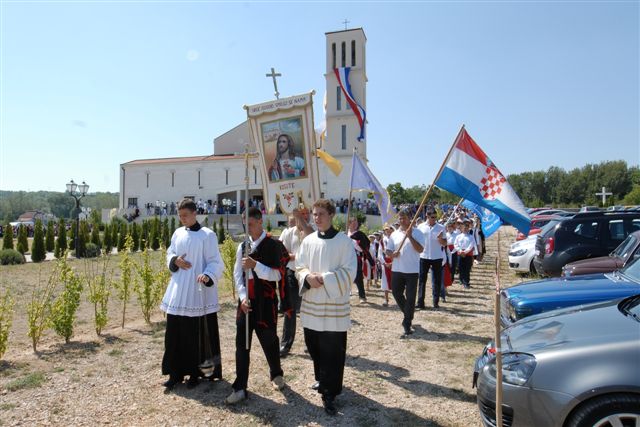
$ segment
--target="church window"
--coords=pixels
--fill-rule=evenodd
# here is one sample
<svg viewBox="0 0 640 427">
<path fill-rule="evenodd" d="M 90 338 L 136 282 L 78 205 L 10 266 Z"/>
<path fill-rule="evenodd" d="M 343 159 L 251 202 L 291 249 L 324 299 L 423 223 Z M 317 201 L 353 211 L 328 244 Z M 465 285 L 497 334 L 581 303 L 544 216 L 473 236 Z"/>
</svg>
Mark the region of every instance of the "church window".
<svg viewBox="0 0 640 427">
<path fill-rule="evenodd" d="M 146 174 L 146 187 L 149 188 L 149 180 L 150 174 L 148 171 Z"/>
<path fill-rule="evenodd" d="M 229 169 L 225 169 L 225 185 L 229 185 Z"/>
<path fill-rule="evenodd" d="M 355 40 L 352 40 L 351 43 L 351 66 L 356 66 L 356 44 Z"/>
<path fill-rule="evenodd" d="M 254 173 L 254 184 L 257 184 L 257 169 L 254 165 L 253 169 Z"/>
<path fill-rule="evenodd" d="M 171 186 L 174 187 L 175 185 L 175 173 L 173 170 L 171 173 Z"/>
<path fill-rule="evenodd" d="M 197 172 L 197 176 L 198 178 L 197 179 L 199 188 L 201 185 L 201 171 L 199 170 Z"/>
<path fill-rule="evenodd" d="M 128 198 L 128 207 L 137 207 L 138 203 L 138 199 L 136 198 Z"/>
<path fill-rule="evenodd" d="M 345 125 L 341 125 L 341 131 L 342 149 L 345 150 L 346 150 L 347 146 L 347 126 Z"/>
<path fill-rule="evenodd" d="M 341 45 L 341 66 L 344 67 L 346 66 L 346 42 L 342 42 Z"/>
<path fill-rule="evenodd" d="M 337 86 L 336 95 L 336 109 L 337 111 L 341 111 L 341 102 L 342 92 L 340 86 Z"/>
<path fill-rule="evenodd" d="M 332 43 L 332 69 L 335 69 L 336 67 L 336 43 Z"/>
</svg>

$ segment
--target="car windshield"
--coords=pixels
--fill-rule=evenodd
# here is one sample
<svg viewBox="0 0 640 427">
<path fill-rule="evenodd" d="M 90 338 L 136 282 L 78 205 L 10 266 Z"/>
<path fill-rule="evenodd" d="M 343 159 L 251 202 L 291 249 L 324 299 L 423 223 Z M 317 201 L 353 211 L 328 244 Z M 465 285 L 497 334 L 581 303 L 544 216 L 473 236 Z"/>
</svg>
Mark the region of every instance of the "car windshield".
<svg viewBox="0 0 640 427">
<path fill-rule="evenodd" d="M 631 251 L 636 247 L 637 241 L 636 236 L 630 235 L 611 253 L 611 256 L 623 258 L 623 259 L 627 257 Z"/>
<path fill-rule="evenodd" d="M 636 283 L 640 283 L 640 262 L 638 262 L 640 258 L 637 258 L 631 263 L 619 270 L 619 272 L 631 280 L 635 281 Z"/>
</svg>

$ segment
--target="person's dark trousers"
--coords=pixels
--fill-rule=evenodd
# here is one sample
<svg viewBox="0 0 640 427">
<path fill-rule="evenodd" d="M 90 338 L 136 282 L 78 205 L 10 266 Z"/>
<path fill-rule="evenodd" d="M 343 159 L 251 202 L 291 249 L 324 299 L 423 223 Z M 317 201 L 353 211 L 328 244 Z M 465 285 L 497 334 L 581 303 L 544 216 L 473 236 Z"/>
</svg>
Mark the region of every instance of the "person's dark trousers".
<svg viewBox="0 0 640 427">
<path fill-rule="evenodd" d="M 416 293 L 417 289 L 418 273 L 403 273 L 394 271 L 392 274 L 391 281 L 392 293 L 397 304 L 404 315 L 402 323 L 405 332 L 410 332 L 415 309 Z"/>
<path fill-rule="evenodd" d="M 346 354 L 347 332 L 322 331 L 316 331 L 308 328 L 304 328 L 304 332 L 305 342 L 314 365 L 314 372 L 315 378 L 319 383 L 318 392 L 325 396 L 334 397 L 341 393 L 343 384 L 343 378 Z"/>
<path fill-rule="evenodd" d="M 252 312 L 250 313 L 249 320 L 249 347 L 250 349 L 254 330 L 258 338 L 268 363 L 270 370 L 270 380 L 283 375 L 283 371 L 281 365 L 279 350 L 279 342 L 276 330 L 276 325 L 268 328 L 256 328 L 256 322 Z M 248 382 L 250 359 L 250 350 L 246 349 L 245 341 L 246 328 L 245 330 L 246 316 L 243 312 L 236 320 L 237 329 L 236 334 L 236 379 L 232 385 L 234 391 L 246 390 Z"/>
<path fill-rule="evenodd" d="M 459 268 L 459 257 L 457 253 L 452 253 L 451 256 L 451 264 L 450 268 L 451 274 L 451 279 L 452 283 L 454 281 L 456 272 Z"/>
<path fill-rule="evenodd" d="M 186 374 L 194 377 L 201 376 L 198 365 L 210 356 L 214 362 L 214 371 L 212 377 L 218 379 L 222 378 L 221 356 L 217 313 L 211 313 L 204 316 L 194 317 L 182 316 L 167 314 L 167 321 L 165 337 L 165 350 L 162 362 L 162 374 L 175 379 L 182 379 Z M 199 333 L 202 327 L 206 318 L 209 335 L 209 343 L 211 350 L 211 355 L 204 354 L 204 333 Z"/>
<path fill-rule="evenodd" d="M 438 259 L 434 260 L 429 260 L 431 264 L 432 278 L 431 276 L 432 288 L 432 297 L 433 307 L 439 307 L 439 301 L 441 296 L 443 292 L 442 271 L 442 259 Z"/>
<path fill-rule="evenodd" d="M 470 274 L 473 263 L 473 256 L 463 256 L 465 257 L 459 256 L 459 270 L 460 280 L 463 286 L 467 289 L 470 285 Z"/>
<path fill-rule="evenodd" d="M 285 299 L 287 302 L 286 306 L 290 309 L 284 313 L 283 322 L 283 332 L 280 347 L 287 350 L 290 350 L 294 342 L 296 330 L 296 312 L 299 308 L 300 302 L 298 282 L 295 276 L 295 272 L 290 269 L 286 269 L 286 278 Z"/>
<path fill-rule="evenodd" d="M 431 277 L 432 284 L 433 306 L 438 307 L 440 295 L 440 285 L 436 286 L 436 283 L 440 284 L 442 281 L 442 259 L 426 259 L 420 258 L 420 265 L 418 287 L 417 307 L 421 308 L 425 308 L 426 286 L 426 282 L 429 270 L 432 272 Z M 435 292 L 437 288 L 438 292 Z"/>
<path fill-rule="evenodd" d="M 358 290 L 359 298 L 364 299 L 366 299 L 366 297 L 364 285 L 362 268 L 363 266 L 362 261 L 362 257 L 358 255 L 357 260 L 357 272 L 356 276 L 355 281 L 354 281 L 356 285 Z"/>
</svg>

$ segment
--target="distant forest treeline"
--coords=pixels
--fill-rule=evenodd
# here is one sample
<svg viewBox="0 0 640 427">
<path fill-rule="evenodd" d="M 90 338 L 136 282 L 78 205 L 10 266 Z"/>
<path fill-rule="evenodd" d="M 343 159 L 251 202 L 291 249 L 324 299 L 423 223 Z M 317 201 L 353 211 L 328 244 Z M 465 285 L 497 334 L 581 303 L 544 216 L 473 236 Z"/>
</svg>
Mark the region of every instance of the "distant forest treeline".
<svg viewBox="0 0 640 427">
<path fill-rule="evenodd" d="M 527 206 L 534 207 L 550 205 L 564 207 L 588 205 L 600 206 L 602 202 L 602 197 L 596 195 L 605 187 L 607 192 L 611 192 L 612 196 L 607 196 L 607 205 L 640 205 L 640 169 L 636 166 L 629 168 L 625 160 L 602 162 L 598 164 L 588 164 L 583 167 L 566 171 L 559 167 L 550 167 L 547 171 L 527 172 L 508 176 L 508 181 Z"/>
<path fill-rule="evenodd" d="M 14 221 L 24 212 L 30 210 L 38 210 L 53 214 L 57 217 L 69 218 L 73 217 L 73 212 L 75 208 L 75 202 L 73 198 L 67 194 L 63 192 L 39 191 L 35 192 L 15 191 L 4 191 L 0 190 L 0 219 L 3 224 L 7 221 Z M 103 193 L 97 192 L 85 196 L 81 201 L 81 206 L 90 208 L 99 212 L 104 208 L 118 208 L 118 193 Z"/>
</svg>

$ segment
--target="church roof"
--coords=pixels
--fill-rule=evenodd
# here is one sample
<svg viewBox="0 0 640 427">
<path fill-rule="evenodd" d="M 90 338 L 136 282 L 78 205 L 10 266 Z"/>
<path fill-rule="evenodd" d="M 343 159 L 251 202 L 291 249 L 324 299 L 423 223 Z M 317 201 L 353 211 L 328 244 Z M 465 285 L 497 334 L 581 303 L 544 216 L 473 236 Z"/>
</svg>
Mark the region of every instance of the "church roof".
<svg viewBox="0 0 640 427">
<path fill-rule="evenodd" d="M 359 28 L 353 28 L 344 30 L 340 30 L 336 31 L 325 32 L 325 35 L 340 33 L 354 31 L 361 31 L 363 34 L 366 41 L 366 36 L 362 27 L 357 27 Z"/>
<path fill-rule="evenodd" d="M 131 165 L 154 164 L 176 163 L 204 161 L 229 160 L 232 159 L 243 159 L 244 155 L 241 154 L 237 155 L 210 155 L 202 156 L 180 157 L 167 158 L 147 159 L 141 159 L 135 160 L 128 162 L 122 164 L 124 165 Z"/>
</svg>

